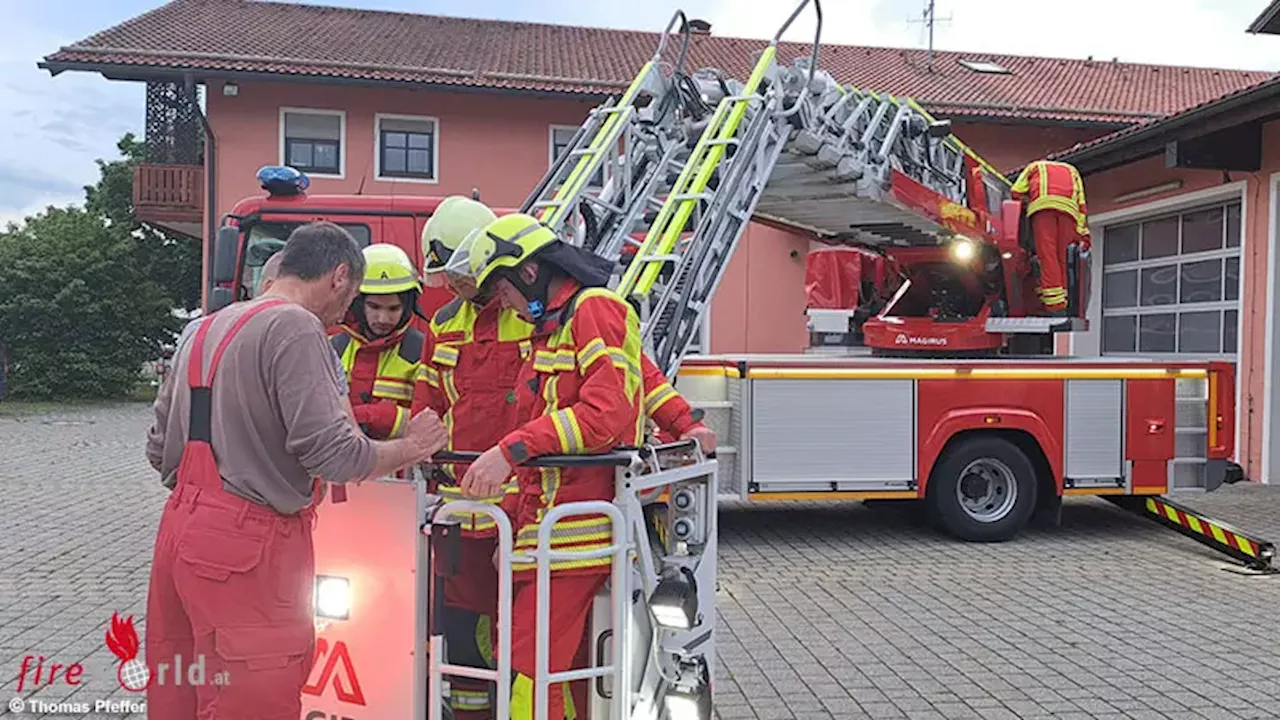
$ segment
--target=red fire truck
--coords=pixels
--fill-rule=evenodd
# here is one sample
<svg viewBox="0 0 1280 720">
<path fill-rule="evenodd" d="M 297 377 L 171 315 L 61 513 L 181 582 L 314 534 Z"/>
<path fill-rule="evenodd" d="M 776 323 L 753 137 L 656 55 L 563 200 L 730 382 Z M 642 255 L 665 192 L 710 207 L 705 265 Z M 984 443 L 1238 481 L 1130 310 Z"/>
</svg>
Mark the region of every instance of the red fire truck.
<svg viewBox="0 0 1280 720">
<path fill-rule="evenodd" d="M 742 83 L 713 68 L 686 72 L 690 25 L 679 11 L 627 91 L 593 110 L 522 208 L 567 239 L 620 264 L 613 289 L 637 307 L 647 351 L 721 436 L 716 458 L 704 458 L 697 447 L 668 449 L 692 455 L 667 466 L 658 448 L 624 449 L 610 456 L 536 459 L 549 464 L 596 462 L 617 465 L 617 500 L 578 509 L 615 518 L 612 591 L 601 594 L 591 621 L 592 668 L 538 678 L 538 706 L 550 683 L 591 677 L 590 720 L 710 719 L 715 620 L 716 502 L 724 496 L 744 500 L 923 500 L 944 529 L 967 541 L 1012 539 L 1037 511 L 1053 518 L 1064 495 L 1098 495 L 1138 511 L 1265 573 L 1270 571 L 1273 545 L 1189 510 L 1163 495 L 1186 483 L 1212 489 L 1242 479 L 1233 458 L 1234 378 L 1230 363 L 1054 357 L 1054 333 L 1086 330 L 1089 254 L 1073 246 L 1067 259 L 1068 317 L 1050 316 L 1034 300 L 1036 260 L 1021 204 L 1010 198 L 1010 183 L 913 101 L 839 85 L 817 66 L 819 44 L 789 67 L 779 61 L 779 38 L 810 0 L 801 1 Z M 304 720 L 342 713 L 354 717 L 442 717 L 447 677 L 461 675 L 495 681 L 498 712 L 510 702 L 510 645 L 499 640 L 496 667 L 480 671 L 448 664 L 447 638 L 432 630 L 430 664 L 418 639 L 428 633 L 427 549 L 448 534 L 439 518 L 453 512 L 491 512 L 502 530 L 499 634 L 509 631 L 511 562 L 534 562 L 547 573 L 548 552 L 513 553 L 506 517 L 483 503 L 427 507 L 420 480 L 393 480 L 354 490 L 350 502 L 323 506 L 317 537 L 317 615 L 325 629 Z M 844 356 L 686 356 L 743 230 L 754 219 L 876 255 L 878 309 L 860 324 L 869 350 Z M 305 180 L 281 187 L 266 174 L 270 197 L 242 202 L 224 221 L 213 256 L 211 308 L 255 294 L 255 272 L 297 223 L 321 217 L 345 225 L 363 242 L 393 242 L 418 257 L 417 240 L 436 199 L 305 196 Z M 356 667 L 376 663 L 378 686 L 356 684 Z M 678 20 L 682 46 L 674 63 L 663 55 Z M 545 622 L 541 622 L 538 657 L 545 659 Z"/>
</svg>

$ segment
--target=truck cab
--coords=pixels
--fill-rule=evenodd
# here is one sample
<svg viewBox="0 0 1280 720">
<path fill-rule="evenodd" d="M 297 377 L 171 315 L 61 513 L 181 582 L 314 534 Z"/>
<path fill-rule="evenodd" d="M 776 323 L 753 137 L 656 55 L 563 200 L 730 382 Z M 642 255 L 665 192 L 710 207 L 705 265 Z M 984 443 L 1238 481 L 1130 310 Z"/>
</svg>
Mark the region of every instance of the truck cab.
<svg viewBox="0 0 1280 720">
<path fill-rule="evenodd" d="M 205 311 L 212 312 L 233 302 L 253 298 L 261 291 L 262 269 L 268 258 L 283 247 L 290 233 L 301 225 L 319 220 L 333 222 L 348 231 L 363 248 L 378 242 L 399 246 L 413 259 L 420 272 L 423 258 L 419 243 L 423 227 L 443 198 L 416 196 L 340 195 L 308 195 L 309 180 L 304 174 L 290 167 L 268 166 L 260 169 L 257 176 L 267 194 L 242 199 L 222 219 L 214 242 Z M 424 287 L 419 308 L 427 318 L 452 297 L 446 287 Z"/>
</svg>

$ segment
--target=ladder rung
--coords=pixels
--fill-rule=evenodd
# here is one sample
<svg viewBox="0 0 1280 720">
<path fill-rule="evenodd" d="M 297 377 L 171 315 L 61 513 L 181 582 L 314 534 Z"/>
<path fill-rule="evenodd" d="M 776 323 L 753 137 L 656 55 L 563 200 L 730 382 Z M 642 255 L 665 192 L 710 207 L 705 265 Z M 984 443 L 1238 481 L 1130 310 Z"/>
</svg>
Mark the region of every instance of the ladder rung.
<svg viewBox="0 0 1280 720">
<path fill-rule="evenodd" d="M 669 196 L 669 198 L 679 202 L 683 202 L 693 200 L 710 200 L 713 194 L 704 192 L 702 193 L 683 193 Z"/>
</svg>

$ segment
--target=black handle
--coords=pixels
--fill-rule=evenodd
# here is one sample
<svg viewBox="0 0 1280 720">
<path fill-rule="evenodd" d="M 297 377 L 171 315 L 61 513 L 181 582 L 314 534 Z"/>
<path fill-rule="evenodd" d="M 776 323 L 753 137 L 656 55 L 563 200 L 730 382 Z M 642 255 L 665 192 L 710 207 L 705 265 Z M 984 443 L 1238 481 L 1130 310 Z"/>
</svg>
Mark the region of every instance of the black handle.
<svg viewBox="0 0 1280 720">
<path fill-rule="evenodd" d="M 632 456 L 630 452 L 616 451 L 608 453 L 595 455 L 546 455 L 527 460 L 520 466 L 543 467 L 622 466 L 630 464 Z M 478 459 L 481 453 L 477 452 L 441 452 L 431 457 L 431 464 L 457 463 L 462 464 L 471 463 Z"/>
<path fill-rule="evenodd" d="M 655 453 L 693 449 L 695 440 L 680 440 L 674 442 L 637 448 L 621 447 L 607 453 L 591 455 L 546 455 L 532 458 L 519 465 L 530 467 L 577 467 L 624 466 L 630 464 L 634 452 L 646 458 Z M 430 463 L 435 465 L 452 463 L 461 464 L 468 464 L 476 461 L 482 453 L 471 451 L 439 452 L 431 457 Z"/>
<path fill-rule="evenodd" d="M 597 663 L 602 662 L 604 655 L 604 647 L 607 640 L 612 636 L 613 630 L 609 629 L 601 633 L 596 642 L 596 655 Z M 605 699 L 612 699 L 612 692 L 605 689 L 604 684 L 605 676 L 602 675 L 595 678 L 596 688 L 596 693 Z"/>
</svg>

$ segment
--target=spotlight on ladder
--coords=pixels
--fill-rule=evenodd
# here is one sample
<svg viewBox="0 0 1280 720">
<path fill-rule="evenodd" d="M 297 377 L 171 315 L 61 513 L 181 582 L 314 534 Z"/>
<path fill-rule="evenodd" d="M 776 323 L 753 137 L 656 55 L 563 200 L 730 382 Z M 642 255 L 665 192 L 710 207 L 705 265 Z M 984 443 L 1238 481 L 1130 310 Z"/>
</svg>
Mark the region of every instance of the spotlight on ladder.
<svg viewBox="0 0 1280 720">
<path fill-rule="evenodd" d="M 664 697 L 664 703 L 669 720 L 711 720 L 713 706 L 711 692 L 705 661 L 700 656 L 694 663 L 683 663 L 676 681 L 668 688 Z"/>
<path fill-rule="evenodd" d="M 693 572 L 686 567 L 669 567 L 663 570 L 658 584 L 650 598 L 649 603 L 656 622 L 664 628 L 679 630 L 687 630 L 698 624 L 698 602 L 696 582 Z"/>
</svg>

